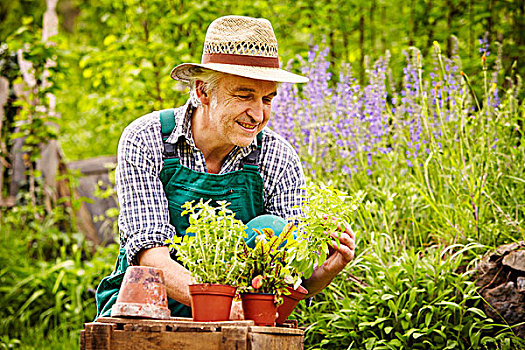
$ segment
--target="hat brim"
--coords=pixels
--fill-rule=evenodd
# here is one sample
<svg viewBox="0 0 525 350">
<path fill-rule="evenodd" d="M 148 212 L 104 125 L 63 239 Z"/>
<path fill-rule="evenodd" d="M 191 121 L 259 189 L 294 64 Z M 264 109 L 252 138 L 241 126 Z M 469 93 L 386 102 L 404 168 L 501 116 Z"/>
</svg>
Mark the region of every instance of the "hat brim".
<svg viewBox="0 0 525 350">
<path fill-rule="evenodd" d="M 214 63 L 199 64 L 193 63 L 186 63 L 176 66 L 171 73 L 171 79 L 187 82 L 195 73 L 195 67 L 203 68 L 248 78 L 262 80 L 284 83 L 305 83 L 309 81 L 308 78 L 277 68 L 273 68 L 249 66 Z"/>
</svg>

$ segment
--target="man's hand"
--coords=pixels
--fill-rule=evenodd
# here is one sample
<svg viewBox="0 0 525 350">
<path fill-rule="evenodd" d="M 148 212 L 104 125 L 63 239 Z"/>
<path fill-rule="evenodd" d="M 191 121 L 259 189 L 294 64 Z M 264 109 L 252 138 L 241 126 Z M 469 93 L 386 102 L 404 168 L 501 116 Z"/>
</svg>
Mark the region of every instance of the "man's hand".
<svg viewBox="0 0 525 350">
<path fill-rule="evenodd" d="M 239 300 L 235 300 L 232 302 L 232 306 L 230 314 L 230 320 L 244 320 L 244 314 L 242 306 L 242 302 Z"/>
<path fill-rule="evenodd" d="M 139 265 L 156 267 L 163 270 L 167 293 L 169 297 L 181 303 L 189 306 L 191 304 L 191 300 L 188 288 L 188 285 L 194 282 L 193 278 L 187 269 L 178 263 L 171 259 L 168 247 L 156 247 L 143 250 L 137 254 Z"/>
<path fill-rule="evenodd" d="M 331 249 L 329 249 L 329 256 L 322 266 L 326 271 L 337 271 L 338 274 L 354 257 L 355 253 L 355 235 L 348 224 L 343 223 L 344 230 L 341 229 L 341 225 L 338 225 L 337 232 L 330 232 L 329 234 L 333 239 L 331 245 Z M 337 239 L 340 243 L 338 245 Z"/>
<path fill-rule="evenodd" d="M 318 293 L 327 286 L 328 286 L 335 276 L 341 272 L 354 257 L 355 253 L 355 234 L 347 223 L 338 224 L 337 230 L 333 232 L 327 232 L 333 239 L 329 249 L 329 254 L 325 262 L 320 266 L 315 269 L 312 275 L 308 280 L 304 281 L 303 285 L 309 290 L 308 297 L 310 297 Z M 331 220 L 336 220 L 332 216 Z"/>
</svg>

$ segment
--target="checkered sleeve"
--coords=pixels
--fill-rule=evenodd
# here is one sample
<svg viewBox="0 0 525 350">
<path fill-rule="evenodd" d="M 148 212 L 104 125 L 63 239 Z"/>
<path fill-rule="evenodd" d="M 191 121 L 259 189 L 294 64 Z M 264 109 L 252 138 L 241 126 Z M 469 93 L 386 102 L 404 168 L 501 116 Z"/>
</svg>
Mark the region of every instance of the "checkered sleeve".
<svg viewBox="0 0 525 350">
<path fill-rule="evenodd" d="M 116 170 L 116 179 L 117 193 L 120 207 L 119 224 L 121 244 L 125 247 L 128 261 L 131 265 L 139 264 L 136 259 L 137 253 L 144 249 L 161 246 L 166 246 L 166 240 L 170 239 L 176 234 L 175 229 L 169 222 L 168 203 L 159 177 L 159 173 L 162 166 L 161 160 L 158 155 L 153 152 L 151 145 L 155 144 L 153 137 L 155 130 L 149 132 L 141 132 L 140 138 L 133 129 L 125 129 L 119 142 L 118 155 L 118 166 Z"/>
<path fill-rule="evenodd" d="M 272 132 L 271 137 L 266 139 L 266 148 L 263 140 L 263 177 L 265 177 L 265 212 L 276 215 L 286 219 L 290 219 L 297 218 L 301 212 L 301 208 L 305 195 L 305 177 L 299 157 L 291 145 L 279 136 Z"/>
</svg>

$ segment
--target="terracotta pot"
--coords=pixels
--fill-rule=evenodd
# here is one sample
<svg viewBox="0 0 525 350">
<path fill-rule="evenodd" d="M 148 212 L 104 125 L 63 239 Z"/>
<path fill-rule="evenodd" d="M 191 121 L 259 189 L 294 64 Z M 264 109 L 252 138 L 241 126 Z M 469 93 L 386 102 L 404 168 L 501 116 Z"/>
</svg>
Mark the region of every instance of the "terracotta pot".
<svg viewBox="0 0 525 350">
<path fill-rule="evenodd" d="M 192 306 L 192 315 L 194 321 L 203 322 L 228 321 L 229 319 L 233 298 L 237 287 L 225 285 L 204 283 L 205 284 L 194 284 L 189 286 L 189 292 L 191 296 Z"/>
<path fill-rule="evenodd" d="M 161 269 L 151 267 L 139 266 L 129 266 L 125 273 L 116 302 L 112 307 L 111 316 L 129 316 L 159 319 L 170 319 L 170 311 L 168 307 L 167 295 L 163 273 Z"/>
<path fill-rule="evenodd" d="M 241 295 L 242 304 L 244 312 L 244 316 L 246 320 L 253 320 L 256 326 L 275 326 L 275 322 L 277 314 L 277 307 L 275 303 L 273 294 L 259 293 L 247 293 Z"/>
<path fill-rule="evenodd" d="M 291 287 L 287 287 L 287 290 L 291 293 L 288 295 L 282 295 L 283 299 L 283 303 L 278 307 L 278 317 L 276 321 L 277 324 L 284 324 L 284 323 L 295 308 L 299 302 L 305 298 L 308 292 L 306 288 L 299 286 L 297 290 L 295 290 Z"/>
</svg>

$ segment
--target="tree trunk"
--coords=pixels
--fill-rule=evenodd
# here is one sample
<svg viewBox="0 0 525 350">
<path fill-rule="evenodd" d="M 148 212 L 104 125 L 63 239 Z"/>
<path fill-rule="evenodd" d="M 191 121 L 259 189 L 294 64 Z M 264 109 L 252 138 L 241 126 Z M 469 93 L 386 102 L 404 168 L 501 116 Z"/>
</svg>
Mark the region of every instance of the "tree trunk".
<svg viewBox="0 0 525 350">
<path fill-rule="evenodd" d="M 37 163 L 37 169 L 41 171 L 44 179 L 44 186 L 45 204 L 49 211 L 52 207 L 52 203 L 56 202 L 57 196 L 56 190 L 57 186 L 56 180 L 56 176 L 60 161 L 62 157 L 56 140 L 51 140 L 41 147 L 41 156 Z M 43 18 L 43 22 L 42 41 L 50 41 L 50 38 L 58 34 L 58 18 L 56 12 L 56 7 L 58 0 L 46 0 L 47 8 Z M 46 95 L 49 104 L 46 113 L 49 115 L 55 115 L 56 97 L 50 93 Z M 46 67 L 53 67 L 57 63 L 50 60 L 46 63 Z M 43 82 L 43 86 L 47 86 L 47 82 Z M 43 76 L 48 76 L 45 72 Z M 57 129 L 59 125 L 54 125 Z"/>
<path fill-rule="evenodd" d="M 4 176 L 5 168 L 9 166 L 9 164 L 6 158 L 8 154 L 6 143 L 4 139 L 7 136 L 2 134 L 5 116 L 4 107 L 7 103 L 9 94 L 9 81 L 5 78 L 0 76 L 0 207 L 4 206 L 7 201 L 4 197 L 4 193 L 3 189 L 4 185 Z"/>
</svg>

